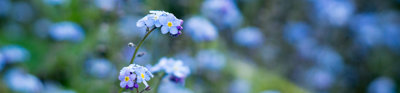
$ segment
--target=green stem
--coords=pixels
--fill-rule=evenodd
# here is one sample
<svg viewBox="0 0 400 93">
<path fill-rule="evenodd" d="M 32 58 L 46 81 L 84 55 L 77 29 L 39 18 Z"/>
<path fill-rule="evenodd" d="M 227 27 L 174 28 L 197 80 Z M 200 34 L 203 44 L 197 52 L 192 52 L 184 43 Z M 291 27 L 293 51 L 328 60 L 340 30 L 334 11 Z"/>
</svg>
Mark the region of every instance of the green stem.
<svg viewBox="0 0 400 93">
<path fill-rule="evenodd" d="M 130 63 L 131 64 L 132 64 L 136 56 L 138 50 L 144 41 L 152 31 L 154 31 L 156 27 L 153 28 L 149 31 L 147 28 L 147 32 L 143 39 L 139 42 L 138 47 L 137 45 L 131 60 Z"/>
<path fill-rule="evenodd" d="M 165 74 L 166 73 L 162 72 L 158 81 L 156 85 L 157 85 L 157 89 L 156 87 L 155 92 L 159 93 L 158 92 L 158 88 L 160 87 L 161 80 L 162 82 L 163 77 Z"/>
<path fill-rule="evenodd" d="M 124 88 L 120 88 L 119 92 L 117 93 L 122 93 L 123 89 Z"/>
</svg>

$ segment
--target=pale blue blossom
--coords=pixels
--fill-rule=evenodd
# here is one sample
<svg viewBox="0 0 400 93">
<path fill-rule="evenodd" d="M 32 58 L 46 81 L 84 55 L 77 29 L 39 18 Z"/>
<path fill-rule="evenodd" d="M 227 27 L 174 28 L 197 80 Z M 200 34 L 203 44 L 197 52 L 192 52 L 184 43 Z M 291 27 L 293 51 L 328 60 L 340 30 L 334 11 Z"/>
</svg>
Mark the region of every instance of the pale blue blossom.
<svg viewBox="0 0 400 93">
<path fill-rule="evenodd" d="M 233 0 L 205 0 L 202 5 L 201 8 L 201 13 L 205 16 L 209 18 L 214 22 L 216 23 L 217 27 L 222 29 L 239 27 L 242 23 L 243 18 L 241 13 L 240 11 Z"/>
<path fill-rule="evenodd" d="M 197 42 L 210 41 L 216 40 L 218 38 L 218 34 L 217 29 L 212 23 L 205 18 L 200 16 L 195 16 L 190 18 L 189 17 L 188 21 L 184 22 L 187 30 L 184 31 L 187 31 L 192 39 Z"/>
<path fill-rule="evenodd" d="M 136 74 L 132 73 L 134 72 L 134 69 L 131 67 L 130 66 L 126 67 L 122 68 L 122 69 L 119 74 L 119 77 L 118 77 L 121 82 L 120 83 L 120 87 L 123 88 L 128 88 L 126 89 L 134 87 L 134 81 L 136 78 Z"/>
<path fill-rule="evenodd" d="M 166 76 L 162 78 L 160 85 L 158 88 L 159 92 L 158 90 L 158 93 L 193 93 L 193 91 L 187 88 L 186 88 L 182 85 L 174 82 L 170 80 L 169 76 Z"/>
<path fill-rule="evenodd" d="M 1 72 L 3 68 L 5 64 L 5 62 L 6 62 L 4 57 L 2 53 L 0 51 L 0 70 Z"/>
<path fill-rule="evenodd" d="M 147 15 L 138 21 L 137 21 L 136 25 L 137 27 L 142 29 L 144 28 L 148 29 L 152 29 L 152 27 L 161 27 L 161 33 L 164 34 L 170 33 L 172 35 L 180 35 L 181 31 L 183 28 L 181 25 L 183 24 L 183 20 L 179 19 L 176 18 L 173 14 L 163 11 L 150 11 L 150 14 Z"/>
<path fill-rule="evenodd" d="M 237 79 L 235 80 L 230 84 L 229 88 L 229 90 L 230 88 L 229 93 L 251 93 L 251 85 L 247 80 L 241 79 Z"/>
<path fill-rule="evenodd" d="M 396 93 L 396 85 L 394 81 L 389 77 L 382 76 L 382 77 L 377 78 L 370 83 L 368 87 L 368 93 Z"/>
<path fill-rule="evenodd" d="M 34 17 L 34 13 L 35 13 L 32 6 L 29 3 L 25 2 L 15 2 L 13 5 L 11 10 L 9 11 L 11 15 L 11 18 L 19 22 L 27 22 L 31 21 Z"/>
<path fill-rule="evenodd" d="M 179 29 L 177 28 L 180 27 L 182 24 L 182 20 L 178 19 L 173 15 L 171 14 L 167 14 L 166 16 L 162 17 L 160 17 L 160 20 L 159 20 L 162 25 L 163 25 L 161 28 L 161 33 L 164 34 L 168 33 L 169 31 L 169 33 L 175 35 L 173 34 L 178 34 Z"/>
<path fill-rule="evenodd" d="M 288 43 L 289 42 L 291 44 L 295 44 L 301 42 L 301 41 L 306 39 L 312 37 L 310 30 L 311 30 L 309 25 L 303 22 L 291 22 L 287 23 L 284 27 L 284 36 Z"/>
<path fill-rule="evenodd" d="M 86 68 L 87 70 L 91 75 L 95 77 L 102 78 L 109 76 L 110 76 L 111 72 L 114 71 L 113 66 L 107 59 L 101 58 L 95 58 L 97 59 L 92 59 L 88 60 L 86 64 L 87 64 L 87 68 Z"/>
<path fill-rule="evenodd" d="M 51 38 L 52 38 L 57 41 L 64 41 L 79 42 L 83 41 L 85 38 L 84 32 L 82 28 L 77 24 L 73 22 L 65 21 L 63 22 L 59 22 L 52 25 L 49 32 Z"/>
<path fill-rule="evenodd" d="M 362 13 L 364 14 L 359 14 L 354 17 L 350 26 L 351 30 L 355 31 L 354 32 L 354 39 L 358 44 L 359 45 L 367 47 L 373 47 L 373 46 L 382 44 L 383 36 L 382 38 L 383 32 L 379 24 L 379 16 L 378 18 L 377 14 L 371 13 Z"/>
<path fill-rule="evenodd" d="M 152 78 L 154 77 L 152 73 L 145 67 L 141 66 L 136 66 L 134 69 L 134 70 L 137 75 L 137 81 L 138 83 L 142 83 L 147 87 L 149 86 L 147 82 L 148 81 Z"/>
<path fill-rule="evenodd" d="M 265 37 L 262 32 L 258 28 L 254 27 L 245 27 L 247 28 L 243 28 L 238 31 L 234 34 L 234 39 L 236 44 L 238 44 L 238 45 L 250 48 L 258 47 L 264 44 Z"/>
<path fill-rule="evenodd" d="M 211 70 L 216 70 L 218 71 L 225 67 L 226 61 L 226 59 L 224 55 L 220 52 L 216 50 L 202 50 L 198 52 L 196 56 L 196 59 L 198 63 L 198 66 L 201 68 Z"/>
<path fill-rule="evenodd" d="M 326 22 L 326 21 L 333 25 L 337 26 L 341 26 L 345 25 L 352 16 L 355 11 L 355 6 L 353 2 L 352 1 L 354 0 L 310 0 L 312 5 L 312 10 L 313 8 L 315 13 L 309 16 L 314 17 L 315 15 L 317 16 L 317 20 L 322 22 Z"/>
<path fill-rule="evenodd" d="M 25 72 L 21 69 L 17 68 L 13 68 L 9 70 L 5 73 L 3 80 L 7 86 L 7 87 L 13 91 L 17 92 L 32 93 L 36 93 L 40 92 L 43 88 L 43 85 L 38 78 L 32 75 Z"/>
<path fill-rule="evenodd" d="M 190 73 L 190 70 L 188 66 L 184 66 L 182 61 L 180 60 L 176 60 L 172 58 L 168 58 L 164 57 L 160 59 L 159 63 L 154 66 L 154 68 L 153 66 L 151 70 L 152 72 L 156 72 L 162 70 L 163 70 L 168 74 L 172 74 L 172 75 L 177 77 L 179 78 L 183 78 L 187 77 Z"/>
<path fill-rule="evenodd" d="M 3 46 L 0 50 L 3 54 L 3 56 L 8 63 L 24 62 L 28 60 L 30 57 L 29 51 L 26 49 L 20 46 L 16 45 L 6 45 L 8 46 Z"/>
<path fill-rule="evenodd" d="M 0 3 L 0 16 L 4 16 L 4 15 L 8 14 L 9 11 L 12 6 L 12 3 L 8 0 L 1 0 Z"/>
<path fill-rule="evenodd" d="M 117 0 L 94 0 L 96 6 L 101 9 L 107 11 L 112 11 L 115 7 Z"/>
</svg>

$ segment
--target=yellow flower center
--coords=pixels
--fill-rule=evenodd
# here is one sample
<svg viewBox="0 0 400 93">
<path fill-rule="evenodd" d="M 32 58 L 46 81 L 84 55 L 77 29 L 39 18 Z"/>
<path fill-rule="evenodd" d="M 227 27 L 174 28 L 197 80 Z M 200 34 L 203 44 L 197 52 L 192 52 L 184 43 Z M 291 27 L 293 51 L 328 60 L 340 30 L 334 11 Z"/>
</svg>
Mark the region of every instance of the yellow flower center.
<svg viewBox="0 0 400 93">
<path fill-rule="evenodd" d="M 125 76 L 125 81 L 129 81 L 130 80 L 128 76 Z"/>
<path fill-rule="evenodd" d="M 167 24 L 169 28 L 170 27 L 172 26 L 172 22 L 168 22 Z"/>
<path fill-rule="evenodd" d="M 144 78 L 145 78 L 143 73 L 141 73 L 141 77 Z"/>
<path fill-rule="evenodd" d="M 154 19 L 157 20 L 158 18 L 158 16 L 155 16 Z"/>
</svg>

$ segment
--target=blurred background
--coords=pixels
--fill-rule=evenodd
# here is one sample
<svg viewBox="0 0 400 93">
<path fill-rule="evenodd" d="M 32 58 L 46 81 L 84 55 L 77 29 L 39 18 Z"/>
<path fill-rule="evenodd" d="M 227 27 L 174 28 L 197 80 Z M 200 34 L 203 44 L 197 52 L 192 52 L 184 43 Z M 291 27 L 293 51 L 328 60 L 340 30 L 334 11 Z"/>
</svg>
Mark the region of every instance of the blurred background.
<svg viewBox="0 0 400 93">
<path fill-rule="evenodd" d="M 191 73 L 186 79 L 184 86 L 172 86 L 162 82 L 160 86 L 155 86 L 158 77 L 153 78 L 149 83 L 154 89 L 148 92 L 175 93 L 338 93 L 399 93 L 400 75 L 400 0 L 0 0 L 0 93 L 116 93 L 120 90 L 118 76 L 120 68 L 128 65 L 134 49 L 128 46 L 129 42 L 138 43 L 145 33 L 136 29 L 136 22 L 152 10 L 163 10 L 174 14 L 178 18 L 184 20 L 182 35 L 177 37 L 162 34 L 158 29 L 148 37 L 139 51 L 144 56 L 134 59 L 136 63 L 145 66 L 155 65 L 161 57 L 170 57 L 183 60 L 184 64 L 190 67 Z"/>
</svg>

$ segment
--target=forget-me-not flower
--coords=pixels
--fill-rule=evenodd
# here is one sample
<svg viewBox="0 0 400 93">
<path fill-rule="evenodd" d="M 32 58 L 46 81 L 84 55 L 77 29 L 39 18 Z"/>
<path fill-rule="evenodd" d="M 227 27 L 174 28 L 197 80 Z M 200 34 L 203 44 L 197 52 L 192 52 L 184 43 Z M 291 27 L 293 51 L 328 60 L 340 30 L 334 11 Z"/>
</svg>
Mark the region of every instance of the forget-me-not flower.
<svg viewBox="0 0 400 93">
<path fill-rule="evenodd" d="M 3 78 L 4 81 L 8 88 L 12 90 L 13 91 L 17 92 L 30 93 L 35 93 L 39 92 L 43 89 L 43 85 L 40 80 L 36 77 L 23 71 L 22 69 L 16 68 L 11 68 L 13 69 L 7 70 L 7 71 Z"/>
<path fill-rule="evenodd" d="M 142 83 L 143 81 L 143 83 L 146 87 L 150 86 L 147 84 L 147 80 L 148 81 L 153 77 L 154 77 L 152 73 L 150 71 L 149 72 L 147 68 L 142 66 L 139 66 L 134 68 L 135 70 L 136 75 L 137 73 L 137 81 L 138 83 Z"/>
<path fill-rule="evenodd" d="M 3 53 L 3 56 L 7 62 L 12 63 L 19 62 L 23 62 L 27 60 L 28 60 L 30 55 L 28 50 L 20 46 L 16 45 L 6 45 L 8 46 L 3 46 L 0 51 Z"/>
<path fill-rule="evenodd" d="M 389 77 L 381 76 L 383 77 L 379 77 L 374 80 L 369 84 L 368 89 L 368 93 L 396 93 L 396 85 L 395 85 L 396 83 Z"/>
<path fill-rule="evenodd" d="M 192 17 L 185 22 L 186 28 L 188 30 L 186 30 L 189 34 L 191 38 L 195 41 L 200 42 L 206 41 L 210 41 L 214 40 L 218 38 L 218 34 L 217 29 L 212 23 L 205 18 L 200 16 L 195 16 L 193 17 Z"/>
<path fill-rule="evenodd" d="M 57 41 L 64 41 L 81 42 L 85 38 L 83 29 L 77 24 L 73 22 L 65 21 L 67 22 L 60 22 L 52 25 L 49 32 L 51 37 L 52 38 Z"/>
<path fill-rule="evenodd" d="M 122 68 L 122 69 L 119 74 L 120 74 L 119 77 L 118 77 L 121 82 L 120 83 L 120 87 L 128 89 L 129 88 L 133 88 L 134 86 L 134 81 L 136 78 L 136 74 L 132 73 L 134 72 L 134 68 L 133 70 L 132 67 L 128 67 L 130 66 L 126 67 Z"/>
<path fill-rule="evenodd" d="M 151 27 L 161 27 L 161 30 L 162 34 L 166 34 L 169 33 L 172 35 L 179 35 L 181 30 L 184 28 L 181 26 L 183 22 L 181 19 L 177 19 L 173 14 L 163 11 L 150 11 L 150 14 L 147 15 L 138 21 L 136 24 L 137 27 L 142 28 L 146 27 L 147 29 L 151 29 Z"/>
<path fill-rule="evenodd" d="M 264 36 L 263 34 L 258 28 L 254 27 L 245 27 L 247 28 L 243 28 L 238 31 L 234 34 L 234 38 L 236 43 L 241 46 L 244 46 L 250 48 L 257 47 L 261 46 L 264 42 L 265 37 Z"/>
<path fill-rule="evenodd" d="M 112 71 L 114 70 L 113 66 L 107 59 L 101 58 L 96 58 L 94 59 L 89 59 L 86 64 L 87 64 L 87 70 L 89 73 L 90 74 L 95 77 L 102 78 L 109 76 Z"/>
</svg>

